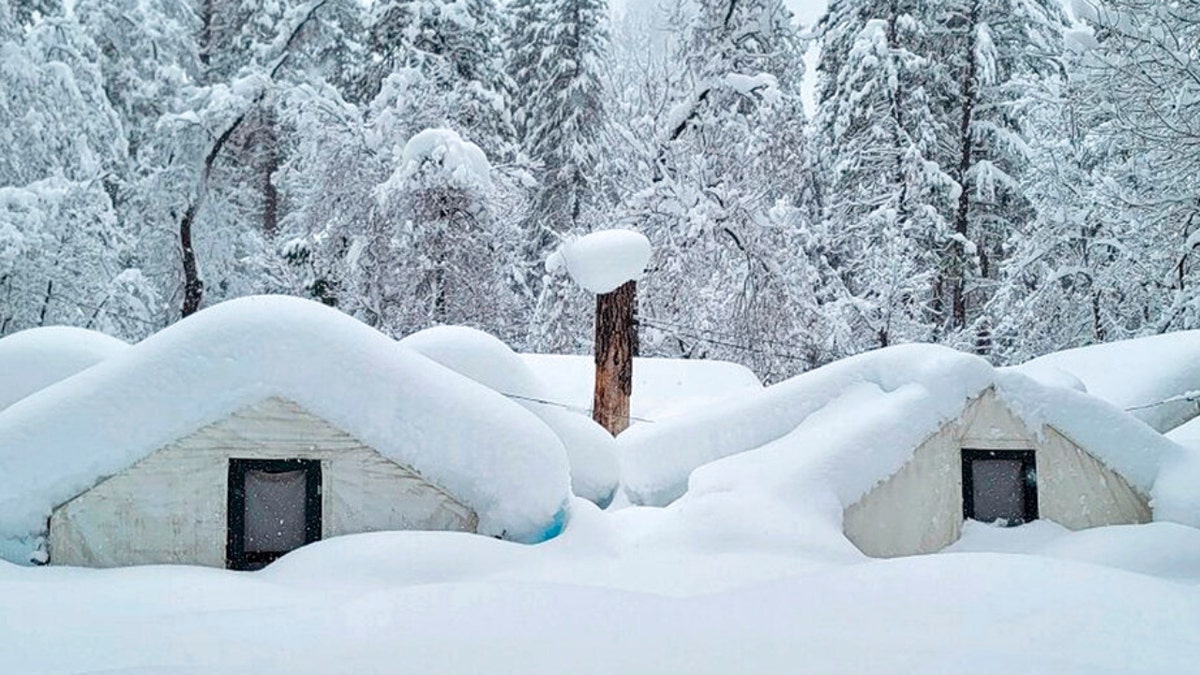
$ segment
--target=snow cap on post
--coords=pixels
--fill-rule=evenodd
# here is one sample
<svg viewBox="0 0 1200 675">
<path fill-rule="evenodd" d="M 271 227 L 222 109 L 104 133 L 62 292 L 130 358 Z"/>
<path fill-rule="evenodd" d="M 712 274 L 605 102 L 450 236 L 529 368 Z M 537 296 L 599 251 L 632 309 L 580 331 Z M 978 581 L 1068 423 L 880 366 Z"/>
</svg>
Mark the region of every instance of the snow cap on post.
<svg viewBox="0 0 1200 675">
<path fill-rule="evenodd" d="M 611 229 L 592 233 L 575 240 L 564 243 L 546 260 L 546 271 L 555 272 L 565 269 L 574 281 L 592 293 L 603 294 L 611 292 L 626 282 L 640 280 L 651 257 L 651 246 L 649 240 L 640 233 L 623 229 Z"/>
</svg>

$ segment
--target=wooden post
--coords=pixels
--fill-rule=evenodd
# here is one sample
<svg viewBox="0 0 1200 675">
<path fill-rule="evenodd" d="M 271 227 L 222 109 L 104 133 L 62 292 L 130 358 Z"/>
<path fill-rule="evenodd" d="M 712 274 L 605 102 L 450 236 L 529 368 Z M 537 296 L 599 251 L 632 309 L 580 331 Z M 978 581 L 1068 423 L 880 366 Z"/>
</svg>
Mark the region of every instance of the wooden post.
<svg viewBox="0 0 1200 675">
<path fill-rule="evenodd" d="M 629 281 L 609 293 L 597 295 L 595 326 L 595 377 L 593 407 L 593 419 L 615 436 L 628 427 L 629 423 L 633 357 L 636 350 L 636 328 L 634 316 L 636 301 L 636 281 Z"/>
</svg>

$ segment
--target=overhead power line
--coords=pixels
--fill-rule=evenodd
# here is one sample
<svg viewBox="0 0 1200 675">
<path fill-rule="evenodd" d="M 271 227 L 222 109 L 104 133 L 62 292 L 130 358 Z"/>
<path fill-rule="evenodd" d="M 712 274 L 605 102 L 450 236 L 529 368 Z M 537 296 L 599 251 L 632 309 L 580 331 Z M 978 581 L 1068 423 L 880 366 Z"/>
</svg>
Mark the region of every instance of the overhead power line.
<svg viewBox="0 0 1200 675">
<path fill-rule="evenodd" d="M 593 412 L 591 408 L 582 407 L 545 399 L 514 394 L 503 392 L 498 392 L 505 396 L 512 399 L 530 402 L 557 407 L 571 411 L 586 414 L 590 417 Z M 655 420 L 630 415 L 620 416 L 633 421 L 650 423 L 654 423 Z"/>
<path fill-rule="evenodd" d="M 1194 390 L 1153 402 L 1141 405 L 1125 408 L 1126 412 L 1148 409 L 1170 403 L 1179 402 L 1195 402 L 1200 401 L 1200 390 Z"/>
</svg>

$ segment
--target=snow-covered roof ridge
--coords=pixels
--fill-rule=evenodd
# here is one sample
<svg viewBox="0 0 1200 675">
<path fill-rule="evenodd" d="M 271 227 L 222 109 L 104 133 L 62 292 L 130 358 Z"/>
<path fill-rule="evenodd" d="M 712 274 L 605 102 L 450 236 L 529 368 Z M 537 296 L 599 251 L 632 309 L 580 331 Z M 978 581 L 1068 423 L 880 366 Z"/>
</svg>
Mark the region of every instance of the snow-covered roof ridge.
<svg viewBox="0 0 1200 675">
<path fill-rule="evenodd" d="M 870 352 L 819 368 L 753 394 L 658 424 L 629 430 L 618 439 L 623 461 L 623 475 L 631 498 L 641 503 L 664 504 L 684 493 L 730 491 L 753 485 L 757 491 L 807 491 L 845 509 L 902 468 L 919 445 L 989 389 L 1035 434 L 1049 426 L 1071 439 L 1151 498 L 1155 518 L 1200 526 L 1200 495 L 1188 487 L 1200 484 L 1200 455 L 1181 447 L 1110 403 L 1071 388 L 1047 385 L 1012 369 L 996 369 L 978 357 L 931 345 L 904 345 Z"/>
<path fill-rule="evenodd" d="M 0 414 L 0 540 L 28 537 L 42 532 L 51 509 L 176 439 L 271 396 L 289 399 L 455 495 L 479 515 L 479 532 L 524 542 L 540 541 L 560 530 L 569 498 L 569 469 L 561 442 L 547 426 L 518 404 L 434 362 L 343 313 L 315 302 L 278 296 L 257 296 L 226 302 L 195 314 L 75 377 L 34 394 Z"/>
<path fill-rule="evenodd" d="M 48 326 L 23 330 L 0 339 L 0 410 L 37 391 L 124 351 L 130 347 L 128 343 L 100 332 L 82 328 L 63 326 Z"/>
<path fill-rule="evenodd" d="M 687 487 L 687 476 L 697 467 L 722 458 L 758 448 L 792 433 L 801 423 L 857 388 L 884 394 L 918 387 L 942 393 L 936 400 L 941 406 L 928 408 L 921 429 L 955 416 L 968 399 L 981 393 L 990 383 L 991 367 L 983 359 L 936 346 L 911 344 L 893 347 L 845 359 L 760 390 L 718 401 L 656 424 L 632 428 L 618 437 L 623 480 L 630 497 L 638 503 L 665 504 L 680 496 Z"/>
<path fill-rule="evenodd" d="M 1061 351 L 1035 358 L 1015 368 L 1019 371 L 1038 379 L 1061 377 L 1062 372 L 1080 380 L 1089 393 L 1128 411 L 1157 430 L 1165 432 L 1195 416 L 1199 407 L 1185 395 L 1200 389 L 1200 330 L 1189 330 L 1105 343 Z"/>
<path fill-rule="evenodd" d="M 557 434 L 565 446 L 571 467 L 572 488 L 575 493 L 603 507 L 611 502 L 619 484 L 619 477 L 614 438 L 602 427 L 587 418 L 573 412 L 553 396 L 523 359 L 501 340 L 485 332 L 466 326 L 445 325 L 425 329 L 402 339 L 399 343 L 514 400 L 535 414 Z"/>
</svg>

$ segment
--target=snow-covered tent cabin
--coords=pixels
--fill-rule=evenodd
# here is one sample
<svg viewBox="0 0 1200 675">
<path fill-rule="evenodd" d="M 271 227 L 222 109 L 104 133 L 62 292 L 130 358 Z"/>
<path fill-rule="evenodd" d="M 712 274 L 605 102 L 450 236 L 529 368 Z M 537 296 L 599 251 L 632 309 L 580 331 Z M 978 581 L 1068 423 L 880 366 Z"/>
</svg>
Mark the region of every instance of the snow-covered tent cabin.
<svg viewBox="0 0 1200 675">
<path fill-rule="evenodd" d="M 129 348 L 127 343 L 99 332 L 81 328 L 61 326 L 31 328 L 17 332 L 0 339 L 0 411 L 17 401 L 49 385 L 71 376 Z"/>
<path fill-rule="evenodd" d="M 844 510 L 843 523 L 844 533 L 863 553 L 880 558 L 937 551 L 959 539 L 964 519 L 1014 526 L 1042 518 L 1075 530 L 1107 525 L 1147 523 L 1152 515 L 1147 492 L 1104 463 L 1098 456 L 1119 454 L 1127 449 L 1115 445 L 1129 440 L 1102 441 L 1097 451 L 1067 435 L 1062 420 L 1047 419 L 1031 425 L 1012 409 L 1022 409 L 1021 393 L 994 384 L 968 401 L 958 415 L 910 450 L 909 461 Z M 1158 443 L 1145 428 L 1146 443 Z"/>
<path fill-rule="evenodd" d="M 1099 344 L 1051 353 L 1018 366 L 1018 370 L 1034 378 L 1049 381 L 1073 380 L 1087 392 L 1129 412 L 1160 432 L 1165 433 L 1200 415 L 1200 330 L 1190 330 Z"/>
<path fill-rule="evenodd" d="M 938 551 L 958 538 L 965 518 L 1015 524 L 1042 517 L 1073 529 L 1162 519 L 1200 525 L 1200 498 L 1192 487 L 1200 477 L 1200 464 L 1194 455 L 1110 404 L 1076 390 L 1047 386 L 1018 373 L 994 369 L 982 359 L 937 346 L 905 345 L 872 352 L 831 364 L 765 389 L 756 396 L 632 430 L 618 439 L 627 491 L 636 503 L 666 504 L 683 494 L 693 510 L 697 494 L 719 495 L 723 505 L 746 499 L 768 519 L 829 523 L 867 555 L 884 557 Z M 771 514 L 763 502 L 778 499 L 792 515 Z"/>
<path fill-rule="evenodd" d="M 568 465 L 561 442 L 545 424 L 519 405 L 431 361 L 357 321 L 321 304 L 283 297 L 255 297 L 228 302 L 203 311 L 72 378 L 27 397 L 0 414 L 0 553 L 17 563 L 48 558 L 49 563 L 105 567 L 149 563 L 183 563 L 252 569 L 314 539 L 364 531 L 396 529 L 462 530 L 528 543 L 554 537 L 564 524 L 570 494 Z"/>
</svg>

